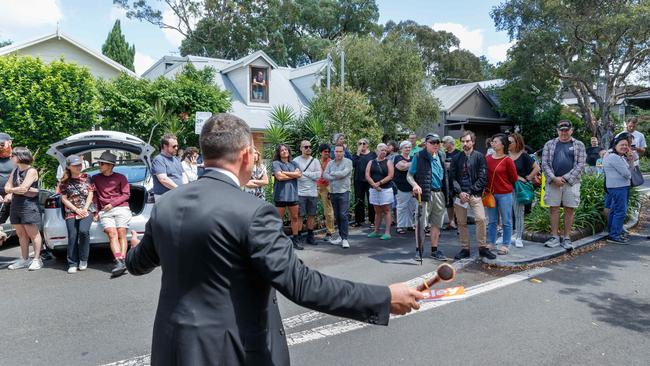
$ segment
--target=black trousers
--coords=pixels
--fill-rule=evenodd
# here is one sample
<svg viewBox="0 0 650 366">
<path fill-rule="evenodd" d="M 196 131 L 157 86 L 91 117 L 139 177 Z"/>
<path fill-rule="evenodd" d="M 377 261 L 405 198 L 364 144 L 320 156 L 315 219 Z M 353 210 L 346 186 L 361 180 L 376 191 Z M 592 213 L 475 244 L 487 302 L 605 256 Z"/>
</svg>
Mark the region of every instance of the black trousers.
<svg viewBox="0 0 650 366">
<path fill-rule="evenodd" d="M 354 180 L 355 198 L 354 208 L 355 218 L 355 222 L 358 224 L 363 224 L 365 221 L 365 217 L 366 209 L 367 207 L 368 219 L 369 222 L 374 223 L 375 213 L 373 205 L 370 204 L 369 199 L 369 193 L 370 185 L 365 181 L 360 181 Z"/>
</svg>

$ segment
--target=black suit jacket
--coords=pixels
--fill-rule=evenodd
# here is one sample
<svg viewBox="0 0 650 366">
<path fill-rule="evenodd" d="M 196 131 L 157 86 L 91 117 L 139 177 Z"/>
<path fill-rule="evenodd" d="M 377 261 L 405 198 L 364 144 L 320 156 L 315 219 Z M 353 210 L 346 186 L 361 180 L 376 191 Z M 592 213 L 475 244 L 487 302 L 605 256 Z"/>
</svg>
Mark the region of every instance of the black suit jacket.
<svg viewBox="0 0 650 366">
<path fill-rule="evenodd" d="M 281 220 L 273 206 L 243 191 L 226 175 L 210 169 L 197 181 L 165 193 L 155 205 L 142 241 L 127 254 L 126 263 L 130 274 L 142 275 L 161 265 L 162 275 L 160 295 L 153 332 L 151 365 L 289 365 L 289 353 L 276 298 L 275 289 L 298 304 L 318 311 L 385 326 L 389 320 L 390 292 L 388 287 L 359 284 L 326 276 L 305 266 L 295 254 L 290 239 L 283 233 Z"/>
<path fill-rule="evenodd" d="M 469 193 L 475 196 L 481 197 L 486 186 L 487 182 L 487 167 L 485 157 L 483 154 L 475 150 L 473 150 L 469 157 L 462 151 L 454 157 L 451 163 L 449 176 L 452 181 L 450 184 L 452 187 L 455 195 L 461 194 L 461 184 L 465 163 L 467 162 L 470 178 L 471 185 Z"/>
</svg>

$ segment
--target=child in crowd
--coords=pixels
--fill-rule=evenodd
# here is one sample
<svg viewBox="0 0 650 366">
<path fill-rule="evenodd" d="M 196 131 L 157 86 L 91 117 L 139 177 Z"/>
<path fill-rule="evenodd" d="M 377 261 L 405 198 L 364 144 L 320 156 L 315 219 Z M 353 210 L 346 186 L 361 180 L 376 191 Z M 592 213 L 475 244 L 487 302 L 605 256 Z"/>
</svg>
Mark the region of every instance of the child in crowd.
<svg viewBox="0 0 650 366">
<path fill-rule="evenodd" d="M 602 175 L 604 173 L 603 166 L 603 159 L 607 151 L 605 150 L 601 150 L 599 153 L 599 159 L 597 159 L 596 164 L 597 173 L 598 175 Z"/>
</svg>

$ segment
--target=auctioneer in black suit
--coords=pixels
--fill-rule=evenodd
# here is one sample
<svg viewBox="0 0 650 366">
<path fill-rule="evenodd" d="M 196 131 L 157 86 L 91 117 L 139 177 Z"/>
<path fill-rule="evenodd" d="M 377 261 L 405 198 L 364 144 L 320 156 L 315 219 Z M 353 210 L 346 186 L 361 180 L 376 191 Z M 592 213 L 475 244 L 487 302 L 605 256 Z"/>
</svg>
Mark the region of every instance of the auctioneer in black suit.
<svg viewBox="0 0 650 366">
<path fill-rule="evenodd" d="M 126 262 L 129 272 L 136 275 L 148 273 L 158 265 L 162 267 L 161 291 L 154 325 L 151 362 L 155 365 L 285 365 L 290 364 L 287 344 L 277 304 L 275 289 L 297 304 L 319 311 L 375 324 L 387 325 L 389 318 L 391 292 L 388 287 L 358 284 L 326 276 L 305 266 L 295 254 L 290 239 L 284 235 L 280 218 L 273 206 L 241 190 L 230 177 L 220 171 L 208 170 L 198 181 L 169 191 L 156 203 L 141 243 L 128 253 Z"/>
</svg>

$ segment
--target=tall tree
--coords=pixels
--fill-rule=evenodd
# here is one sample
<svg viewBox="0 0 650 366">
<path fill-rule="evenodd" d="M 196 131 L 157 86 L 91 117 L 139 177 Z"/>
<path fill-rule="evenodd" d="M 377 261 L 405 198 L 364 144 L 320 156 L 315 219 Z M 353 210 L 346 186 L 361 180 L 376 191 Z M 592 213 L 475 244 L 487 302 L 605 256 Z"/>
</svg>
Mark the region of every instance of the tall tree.
<svg viewBox="0 0 650 366">
<path fill-rule="evenodd" d="M 135 46 L 127 43 L 124 36 L 121 31 L 120 20 L 118 19 L 109 33 L 105 42 L 102 47 L 102 53 L 106 56 L 119 63 L 129 69 L 134 71 Z"/>
<path fill-rule="evenodd" d="M 0 47 L 4 47 L 12 44 L 12 41 L 10 40 L 0 40 Z"/>
<path fill-rule="evenodd" d="M 161 0 L 165 8 L 171 10 L 176 18 L 177 22 L 165 22 L 162 11 L 155 5 L 153 0 L 114 0 L 114 2 L 127 9 L 127 16 L 152 23 L 164 28 L 176 30 L 185 37 L 180 49 L 182 55 L 191 54 L 218 58 L 235 59 L 245 56 L 256 50 L 265 50 L 279 65 L 298 66 L 324 58 L 327 52 L 343 35 L 350 34 L 364 35 L 379 32 L 380 28 L 376 23 L 379 15 L 375 0 L 241 0 L 219 1 L 181 0 Z"/>
<path fill-rule="evenodd" d="M 650 90 L 648 87 L 630 87 L 631 77 L 636 73 L 642 76 L 650 73 L 650 21 L 650 2 L 646 0 L 599 0 L 593 1 L 571 0 L 532 0 L 528 1 L 508 0 L 493 9 L 492 16 L 498 30 L 506 30 L 511 38 L 518 41 L 511 51 L 511 59 L 529 68 L 545 69 L 552 75 L 562 80 L 577 97 L 585 121 L 594 135 L 599 136 L 606 144 L 613 135 L 614 127 L 611 114 L 612 108 L 620 98 L 631 96 Z M 597 120 L 592 109 L 590 98 L 594 100 L 600 112 L 601 118 Z"/>
<path fill-rule="evenodd" d="M 489 62 L 489 61 L 486 56 L 483 55 L 479 57 L 481 68 L 482 76 L 484 80 L 490 80 L 495 78 L 496 76 L 495 71 L 496 73 L 496 66 Z"/>
<path fill-rule="evenodd" d="M 384 131 L 384 136 L 395 137 L 398 131 L 414 130 L 437 119 L 437 104 L 432 95 L 430 83 L 423 69 L 417 45 L 414 41 L 397 37 L 388 37 L 383 40 L 368 36 L 364 37 L 357 37 L 352 36 L 344 38 L 342 44 L 345 54 L 345 85 L 357 90 L 362 91 L 367 95 L 376 115 L 376 119 Z M 339 70 L 337 58 L 334 66 Z"/>
<path fill-rule="evenodd" d="M 435 30 L 429 26 L 419 24 L 411 20 L 396 23 L 389 21 L 384 28 L 384 37 L 397 37 L 414 41 L 418 47 L 426 75 L 430 77 L 433 84 L 455 84 L 465 82 L 476 81 L 484 79 L 479 58 L 467 50 L 459 50 L 460 42 L 456 36 L 449 32 Z"/>
</svg>

